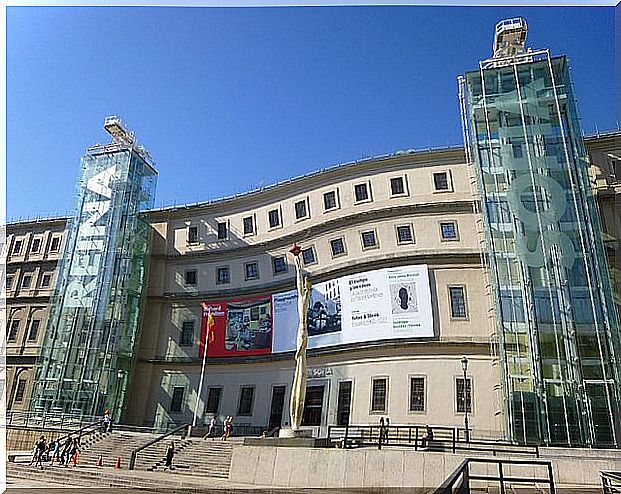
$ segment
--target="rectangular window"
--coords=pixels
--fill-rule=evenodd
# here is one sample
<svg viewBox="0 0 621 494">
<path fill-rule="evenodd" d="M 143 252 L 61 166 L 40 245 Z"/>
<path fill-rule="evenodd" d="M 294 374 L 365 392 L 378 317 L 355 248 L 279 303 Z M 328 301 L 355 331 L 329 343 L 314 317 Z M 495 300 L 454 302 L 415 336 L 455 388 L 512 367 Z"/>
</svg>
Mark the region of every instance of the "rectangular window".
<svg viewBox="0 0 621 494">
<path fill-rule="evenodd" d="M 208 393 L 208 397 L 206 407 L 206 413 L 211 414 L 216 414 L 219 412 L 219 408 L 222 392 L 222 387 L 210 387 Z"/>
<path fill-rule="evenodd" d="M 274 228 L 280 226 L 281 224 L 280 216 L 280 212 L 277 208 L 268 212 L 268 216 L 269 224 L 270 228 Z"/>
<path fill-rule="evenodd" d="M 450 286 L 449 289 L 451 312 L 451 317 L 454 318 L 464 319 L 467 318 L 467 311 L 465 293 L 465 288 L 462 286 Z"/>
<path fill-rule="evenodd" d="M 373 378 L 372 383 L 371 412 L 386 412 L 387 396 L 387 392 L 388 378 Z"/>
<path fill-rule="evenodd" d="M 612 172 L 615 176 L 617 181 L 621 181 L 621 160 L 612 160 L 611 162 L 611 166 Z"/>
<path fill-rule="evenodd" d="M 49 287 L 51 283 L 51 274 L 47 273 L 45 273 L 44 275 L 43 273 L 41 284 L 42 287 Z"/>
<path fill-rule="evenodd" d="M 16 390 L 14 401 L 19 403 L 23 401 L 24 396 L 27 382 L 25 379 L 20 379 L 19 378 L 18 383 Z"/>
<path fill-rule="evenodd" d="M 16 240 L 13 245 L 13 247 L 12 254 L 15 255 L 20 254 L 22 249 L 23 244 L 23 240 Z"/>
<path fill-rule="evenodd" d="M 228 237 L 228 232 L 227 223 L 225 222 L 218 222 L 217 225 L 217 239 L 220 240 L 226 240 Z"/>
<path fill-rule="evenodd" d="M 41 244 L 41 240 L 40 238 L 36 238 L 34 239 L 33 239 L 31 247 L 31 253 L 39 253 L 40 251 Z"/>
<path fill-rule="evenodd" d="M 253 403 L 254 393 L 254 387 L 248 386 L 241 387 L 237 415 L 240 416 L 251 416 L 252 414 Z"/>
<path fill-rule="evenodd" d="M 395 177 L 390 179 L 391 193 L 394 196 L 400 195 L 404 195 L 406 193 L 405 188 L 404 178 L 402 177 Z"/>
<path fill-rule="evenodd" d="M 59 250 L 60 244 L 60 237 L 53 237 L 51 243 L 50 250 L 51 252 L 55 252 Z"/>
<path fill-rule="evenodd" d="M 337 426 L 345 426 L 349 424 L 352 394 L 352 381 L 343 381 L 339 383 L 337 405 Z"/>
<path fill-rule="evenodd" d="M 19 329 L 20 321 L 18 320 L 12 320 L 11 323 L 7 337 L 8 342 L 9 341 L 15 341 L 17 338 Z"/>
<path fill-rule="evenodd" d="M 185 388 L 183 387 L 173 387 L 173 391 L 171 401 L 170 408 L 170 412 L 174 412 L 178 413 L 182 411 L 183 400 L 184 396 Z"/>
<path fill-rule="evenodd" d="M 438 173 L 434 173 L 433 176 L 434 183 L 434 187 L 436 191 L 445 191 L 450 190 L 449 181 L 447 172 L 442 172 Z"/>
<path fill-rule="evenodd" d="M 295 215 L 296 219 L 302 219 L 307 217 L 308 215 L 307 201 L 306 200 L 302 200 L 295 203 L 294 207 L 295 209 Z"/>
<path fill-rule="evenodd" d="M 39 329 L 40 324 L 40 320 L 32 320 L 31 323 L 28 335 L 28 341 L 33 341 L 37 340 Z"/>
<path fill-rule="evenodd" d="M 377 247 L 377 243 L 376 234 L 374 230 L 370 230 L 361 233 L 362 245 L 363 249 L 367 249 Z"/>
<path fill-rule="evenodd" d="M 404 244 L 413 243 L 414 239 L 411 225 L 401 225 L 396 227 L 397 235 L 397 244 Z"/>
<path fill-rule="evenodd" d="M 179 343 L 180 346 L 192 346 L 194 342 L 194 325 L 195 325 L 194 321 L 183 321 L 182 325 Z"/>
<path fill-rule="evenodd" d="M 25 289 L 30 287 L 32 280 L 32 275 L 31 275 L 27 274 L 29 275 L 24 275 L 22 279 L 22 285 L 21 287 Z"/>
<path fill-rule="evenodd" d="M 216 284 L 229 284 L 230 282 L 230 274 L 229 267 L 227 266 L 221 266 L 223 267 L 218 267 L 216 270 Z"/>
<path fill-rule="evenodd" d="M 185 284 L 188 285 L 193 286 L 197 285 L 197 270 L 188 270 L 186 271 L 185 272 Z"/>
<path fill-rule="evenodd" d="M 306 390 L 306 396 L 303 413 L 302 421 L 302 425 L 307 426 L 320 426 L 322 417 L 324 392 L 324 385 L 319 386 L 308 386 Z"/>
<path fill-rule="evenodd" d="M 361 202 L 366 201 L 370 199 L 368 183 L 363 183 L 361 184 L 357 184 L 354 186 L 355 198 L 355 202 Z"/>
<path fill-rule="evenodd" d="M 316 258 L 314 248 L 311 246 L 301 251 L 303 263 L 306 265 L 312 264 L 316 262 Z"/>
<path fill-rule="evenodd" d="M 199 240 L 198 235 L 198 226 L 189 226 L 188 229 L 187 242 L 191 244 L 194 243 L 198 243 Z"/>
<path fill-rule="evenodd" d="M 280 256 L 278 257 L 273 258 L 273 271 L 275 275 L 278 274 L 286 273 L 288 271 L 288 267 L 285 256 Z"/>
<path fill-rule="evenodd" d="M 245 279 L 247 280 L 251 280 L 258 279 L 259 277 L 259 272 L 258 263 L 256 262 L 245 263 Z"/>
<path fill-rule="evenodd" d="M 323 194 L 324 208 L 325 211 L 327 211 L 335 209 L 338 207 L 336 191 L 330 191 Z"/>
<path fill-rule="evenodd" d="M 243 231 L 244 235 L 249 235 L 254 234 L 255 230 L 254 225 L 254 220 L 253 216 L 251 216 L 243 218 Z"/>
<path fill-rule="evenodd" d="M 7 274 L 5 283 L 6 285 L 6 289 L 9 290 L 11 289 L 13 285 L 14 275 L 8 275 Z"/>
<path fill-rule="evenodd" d="M 452 222 L 441 222 L 440 225 L 441 235 L 441 239 L 444 241 L 458 240 L 457 226 L 455 222 L 451 221 Z"/>
<path fill-rule="evenodd" d="M 415 412 L 421 412 L 425 411 L 425 377 L 412 377 L 410 380 L 410 411 Z"/>
<path fill-rule="evenodd" d="M 464 413 L 466 409 L 466 403 L 467 405 L 467 409 L 469 413 L 472 412 L 472 383 L 470 378 L 467 378 L 465 382 L 465 394 L 464 391 L 464 377 L 460 378 L 456 378 L 456 408 L 458 413 Z"/>
<path fill-rule="evenodd" d="M 331 240 L 330 239 L 330 244 L 332 255 L 333 257 L 337 257 L 345 254 L 346 252 L 344 240 L 343 238 L 339 238 Z"/>
</svg>

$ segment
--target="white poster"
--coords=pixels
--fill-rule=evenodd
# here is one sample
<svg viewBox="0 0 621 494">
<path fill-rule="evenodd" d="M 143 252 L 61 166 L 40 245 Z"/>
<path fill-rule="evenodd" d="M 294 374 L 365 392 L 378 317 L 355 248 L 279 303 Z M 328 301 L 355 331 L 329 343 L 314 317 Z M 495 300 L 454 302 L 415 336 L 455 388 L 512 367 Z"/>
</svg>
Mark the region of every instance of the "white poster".
<svg viewBox="0 0 621 494">
<path fill-rule="evenodd" d="M 413 265 L 365 272 L 313 285 L 308 314 L 309 348 L 317 348 L 350 343 L 389 339 L 433 336 L 433 320 L 428 272 L 427 265 Z M 274 333 L 272 353 L 295 351 L 297 326 L 299 320 L 297 310 L 297 291 L 291 291 L 273 295 Z"/>
</svg>

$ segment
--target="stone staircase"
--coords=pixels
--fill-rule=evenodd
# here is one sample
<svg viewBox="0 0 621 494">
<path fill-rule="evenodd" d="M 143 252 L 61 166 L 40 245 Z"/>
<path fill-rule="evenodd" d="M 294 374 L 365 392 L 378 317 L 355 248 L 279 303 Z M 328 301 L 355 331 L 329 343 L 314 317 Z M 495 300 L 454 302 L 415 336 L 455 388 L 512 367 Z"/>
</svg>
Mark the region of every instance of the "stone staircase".
<svg viewBox="0 0 621 494">
<path fill-rule="evenodd" d="M 133 450 L 158 437 L 158 434 L 139 432 L 114 431 L 111 433 L 96 433 L 92 440 L 90 437 L 82 441 L 81 451 L 78 455 L 78 466 L 96 466 L 99 456 L 102 456 L 104 466 L 115 466 L 118 457 L 120 458 L 122 468 L 127 468 Z M 161 444 L 157 444 L 153 446 L 158 446 Z"/>
<path fill-rule="evenodd" d="M 233 450 L 237 441 L 204 440 L 200 438 L 193 438 L 181 441 L 178 445 L 173 462 L 174 472 L 180 474 L 194 475 L 213 478 L 228 479 L 229 475 Z M 159 462 L 153 463 L 149 470 L 155 470 L 162 469 L 165 463 L 163 455 Z"/>
</svg>

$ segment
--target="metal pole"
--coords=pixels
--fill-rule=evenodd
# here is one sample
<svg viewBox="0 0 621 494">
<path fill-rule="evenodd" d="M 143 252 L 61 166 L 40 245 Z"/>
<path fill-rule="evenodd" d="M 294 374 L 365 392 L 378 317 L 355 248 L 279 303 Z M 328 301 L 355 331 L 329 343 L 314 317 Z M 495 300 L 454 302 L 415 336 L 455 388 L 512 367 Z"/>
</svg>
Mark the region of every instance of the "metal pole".
<svg viewBox="0 0 621 494">
<path fill-rule="evenodd" d="M 194 410 L 192 425 L 188 432 L 188 437 L 190 437 L 191 432 L 191 428 L 196 427 L 197 413 L 198 409 L 198 405 L 202 392 L 204 376 L 207 354 L 207 349 L 209 337 L 209 320 L 208 318 L 207 326 L 207 330 L 205 336 L 204 350 L 201 371 L 199 384 Z"/>
</svg>

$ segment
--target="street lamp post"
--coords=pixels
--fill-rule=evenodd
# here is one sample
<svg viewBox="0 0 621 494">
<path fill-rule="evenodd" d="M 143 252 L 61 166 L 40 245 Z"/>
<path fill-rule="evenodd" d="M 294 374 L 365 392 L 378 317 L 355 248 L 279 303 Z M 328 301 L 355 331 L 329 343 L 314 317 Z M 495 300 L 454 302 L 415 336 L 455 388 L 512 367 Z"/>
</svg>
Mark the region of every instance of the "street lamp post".
<svg viewBox="0 0 621 494">
<path fill-rule="evenodd" d="M 468 398 L 467 389 L 467 379 L 468 359 L 464 356 L 461 360 L 463 372 L 464 385 L 463 386 L 464 417 L 465 437 L 466 442 L 469 442 L 470 437 L 469 433 L 468 410 L 468 403 L 467 396 Z"/>
</svg>

